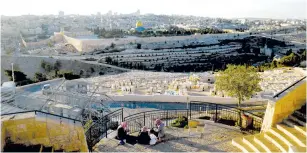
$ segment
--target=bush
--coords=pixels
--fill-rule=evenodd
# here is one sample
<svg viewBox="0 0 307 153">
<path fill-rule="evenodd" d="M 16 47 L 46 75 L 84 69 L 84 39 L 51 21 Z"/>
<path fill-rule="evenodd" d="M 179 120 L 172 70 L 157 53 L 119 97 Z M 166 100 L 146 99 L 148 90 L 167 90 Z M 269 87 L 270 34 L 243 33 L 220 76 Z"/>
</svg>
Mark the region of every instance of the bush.
<svg viewBox="0 0 307 153">
<path fill-rule="evenodd" d="M 198 118 L 201 119 L 210 120 L 211 117 L 209 116 L 202 116 Z"/>
<path fill-rule="evenodd" d="M 23 72 L 19 71 L 14 71 L 14 78 L 15 80 L 14 81 L 16 82 L 28 80 L 26 77 L 27 75 L 26 76 Z M 6 75 L 7 77 L 8 75 L 9 80 L 12 81 L 13 81 L 12 74 L 12 70 L 4 70 L 4 71 Z"/>
<path fill-rule="evenodd" d="M 80 75 L 73 74 L 72 72 L 67 72 L 63 74 L 64 78 L 68 80 L 79 79 L 80 77 Z"/>
<path fill-rule="evenodd" d="M 188 125 L 188 118 L 184 116 L 180 116 L 180 117 L 174 120 L 172 124 L 171 122 L 171 126 L 173 127 L 177 127 L 182 128 Z"/>
<path fill-rule="evenodd" d="M 104 72 L 99 72 L 99 75 L 104 75 Z"/>
<path fill-rule="evenodd" d="M 34 76 L 34 81 L 39 82 L 44 81 L 48 80 L 47 79 L 46 75 L 38 72 L 36 72 Z"/>
</svg>

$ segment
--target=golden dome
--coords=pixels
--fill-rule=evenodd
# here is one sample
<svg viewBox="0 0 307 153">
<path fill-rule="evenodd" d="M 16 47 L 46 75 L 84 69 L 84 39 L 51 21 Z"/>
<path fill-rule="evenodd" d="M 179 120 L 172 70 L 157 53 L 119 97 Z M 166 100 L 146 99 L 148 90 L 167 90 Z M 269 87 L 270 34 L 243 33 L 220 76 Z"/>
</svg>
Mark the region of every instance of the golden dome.
<svg viewBox="0 0 307 153">
<path fill-rule="evenodd" d="M 136 24 L 136 28 L 144 26 L 143 25 L 141 21 L 137 21 Z"/>
</svg>

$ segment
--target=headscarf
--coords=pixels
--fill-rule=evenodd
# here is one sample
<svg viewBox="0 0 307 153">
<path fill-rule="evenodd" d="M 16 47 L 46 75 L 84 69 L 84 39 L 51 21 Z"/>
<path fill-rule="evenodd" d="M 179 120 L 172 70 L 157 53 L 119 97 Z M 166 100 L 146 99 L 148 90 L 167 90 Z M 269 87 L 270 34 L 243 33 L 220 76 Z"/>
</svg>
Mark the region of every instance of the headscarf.
<svg viewBox="0 0 307 153">
<path fill-rule="evenodd" d="M 122 122 L 121 124 L 121 128 L 122 126 L 125 130 L 127 127 L 127 122 Z"/>
<path fill-rule="evenodd" d="M 147 132 L 148 129 L 145 125 L 142 129 L 142 132 Z"/>
<path fill-rule="evenodd" d="M 159 119 L 156 119 L 155 122 L 156 125 L 159 125 L 163 122 Z"/>
</svg>

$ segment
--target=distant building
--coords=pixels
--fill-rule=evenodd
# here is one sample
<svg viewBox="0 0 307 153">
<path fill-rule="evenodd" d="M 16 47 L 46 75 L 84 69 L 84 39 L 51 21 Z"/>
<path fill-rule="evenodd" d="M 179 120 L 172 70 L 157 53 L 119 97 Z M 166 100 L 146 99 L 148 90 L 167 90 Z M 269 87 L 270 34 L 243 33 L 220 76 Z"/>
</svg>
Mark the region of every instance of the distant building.
<svg viewBox="0 0 307 153">
<path fill-rule="evenodd" d="M 136 16 L 139 16 L 140 15 L 140 11 L 139 8 L 136 12 Z"/>
<path fill-rule="evenodd" d="M 64 17 L 64 11 L 59 11 L 59 17 Z"/>
<path fill-rule="evenodd" d="M 265 47 L 260 50 L 261 55 L 262 54 L 265 54 L 267 56 L 271 56 L 272 52 L 272 49 L 267 47 L 267 45 L 265 45 Z"/>
<path fill-rule="evenodd" d="M 136 28 L 135 29 L 136 31 L 141 32 L 145 30 L 145 27 L 144 29 L 143 25 L 141 21 L 137 21 L 136 24 Z"/>
</svg>

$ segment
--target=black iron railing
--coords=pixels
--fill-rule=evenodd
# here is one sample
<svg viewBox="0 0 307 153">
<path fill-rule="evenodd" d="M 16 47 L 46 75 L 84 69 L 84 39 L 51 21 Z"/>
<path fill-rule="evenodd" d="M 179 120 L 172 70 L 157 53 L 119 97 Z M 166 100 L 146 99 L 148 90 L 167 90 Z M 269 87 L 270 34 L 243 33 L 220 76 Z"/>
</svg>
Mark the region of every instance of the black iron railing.
<svg viewBox="0 0 307 153">
<path fill-rule="evenodd" d="M 189 114 L 189 110 L 187 109 L 183 109 L 181 110 L 160 110 L 148 111 L 135 114 L 125 117 L 124 120 L 125 121 L 127 122 L 130 132 L 136 132 L 140 131 L 143 126 L 150 127 L 148 128 L 153 128 L 155 124 L 155 120 L 158 119 L 162 120 L 166 126 L 169 126 L 171 124 L 172 120 L 177 118 L 181 116 L 182 117 L 184 116 L 188 118 Z"/>
<path fill-rule="evenodd" d="M 108 137 L 108 134 L 116 130 L 119 125 L 122 121 L 127 121 L 129 130 L 132 132 L 138 132 L 143 126 L 147 126 L 149 128 L 153 128 L 155 125 L 155 119 L 161 119 L 166 126 L 170 126 L 174 119 L 181 117 L 185 117 L 188 119 L 197 119 L 201 117 L 207 118 L 215 122 L 226 121 L 232 121 L 236 123 L 241 123 L 242 119 L 242 114 L 247 115 L 252 121 L 252 125 L 249 129 L 255 131 L 260 131 L 263 119 L 259 116 L 247 111 L 241 110 L 235 107 L 212 103 L 193 101 L 189 103 L 189 109 L 160 110 L 148 111 L 130 115 L 124 118 L 123 115 L 123 108 L 112 112 L 106 115 L 101 118 L 90 123 L 85 129 L 85 133 L 89 150 L 92 151 L 93 146 L 97 143 L 104 137 Z M 16 114 L 33 112 L 36 113 L 38 112 L 71 120 L 79 122 L 82 121 L 70 118 L 44 112 L 37 110 L 30 111 L 2 114 L 1 116 Z M 236 125 L 241 127 L 242 125 Z"/>
<path fill-rule="evenodd" d="M 93 146 L 100 141 L 103 137 L 107 137 L 109 133 L 115 131 L 119 125 L 123 120 L 123 109 L 119 109 L 119 110 L 114 111 L 104 116 L 98 120 L 97 121 L 93 121 L 89 127 L 85 132 L 86 137 L 89 150 L 92 151 Z"/>
<path fill-rule="evenodd" d="M 233 123 L 233 126 L 238 126 L 243 127 L 242 120 L 242 115 L 248 116 L 251 121 L 251 125 L 249 125 L 248 130 L 253 130 L 251 131 L 256 132 L 261 131 L 262 117 L 256 115 L 250 112 L 239 109 L 235 107 L 228 106 L 219 104 L 202 102 L 196 102 L 194 101 L 189 104 L 189 109 L 177 110 L 160 110 L 148 111 L 135 114 L 125 117 L 123 121 L 127 121 L 129 130 L 133 132 L 141 131 L 140 130 L 143 126 L 147 126 L 148 128 L 152 128 L 155 126 L 154 121 L 157 119 L 161 119 L 167 127 L 172 123 L 174 119 L 185 116 L 189 119 L 207 118 L 215 122 L 223 123 L 225 122 L 229 123 L 229 122 Z"/>
<path fill-rule="evenodd" d="M 201 117 L 205 118 L 205 117 L 209 118 L 215 122 L 219 122 L 224 123 L 221 121 L 233 121 L 233 123 L 237 126 L 243 127 L 242 124 L 242 115 L 248 116 L 252 121 L 252 123 L 248 128 L 253 131 L 260 131 L 263 119 L 262 117 L 254 114 L 248 111 L 245 111 L 231 106 L 218 104 L 212 103 L 202 102 L 192 101 L 190 104 L 190 118 L 194 119 L 197 118 Z"/>
<path fill-rule="evenodd" d="M 286 88 L 275 95 L 274 94 L 273 98 L 277 98 L 278 97 L 286 91 L 288 90 L 302 81 L 307 77 L 305 75 L 304 77 L 295 82 Z"/>
</svg>

